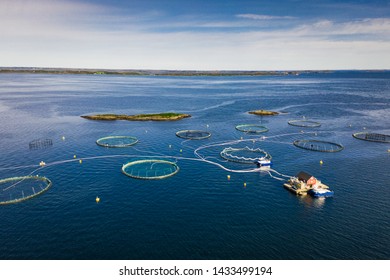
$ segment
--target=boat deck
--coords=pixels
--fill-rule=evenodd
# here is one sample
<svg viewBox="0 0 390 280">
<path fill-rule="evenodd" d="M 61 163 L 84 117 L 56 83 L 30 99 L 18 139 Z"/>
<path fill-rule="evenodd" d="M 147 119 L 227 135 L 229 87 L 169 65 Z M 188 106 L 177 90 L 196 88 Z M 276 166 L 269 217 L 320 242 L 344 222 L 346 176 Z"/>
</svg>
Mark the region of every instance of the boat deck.
<svg viewBox="0 0 390 280">
<path fill-rule="evenodd" d="M 293 186 L 287 183 L 286 182 L 283 186 L 290 191 L 297 195 L 306 195 L 309 190 L 310 189 L 306 189 L 300 188 L 301 189 L 296 188 Z"/>
<path fill-rule="evenodd" d="M 284 183 L 284 185 L 283 186 L 290 191 L 297 195 L 306 195 L 308 191 L 309 191 L 313 188 L 297 188 L 294 186 L 288 183 Z M 321 188 L 324 189 L 328 189 L 330 188 L 326 185 L 321 183 Z"/>
</svg>

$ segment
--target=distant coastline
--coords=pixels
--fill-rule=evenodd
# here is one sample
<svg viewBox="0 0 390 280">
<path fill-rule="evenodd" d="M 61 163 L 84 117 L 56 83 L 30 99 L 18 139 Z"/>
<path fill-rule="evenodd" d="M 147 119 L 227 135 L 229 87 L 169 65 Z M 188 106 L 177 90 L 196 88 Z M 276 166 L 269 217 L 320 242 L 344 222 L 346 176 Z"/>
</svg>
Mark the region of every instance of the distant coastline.
<svg viewBox="0 0 390 280">
<path fill-rule="evenodd" d="M 295 76 L 306 73 L 330 73 L 333 71 L 323 70 L 281 71 L 241 71 L 237 70 L 207 71 L 185 70 L 141 70 L 131 69 L 125 70 L 105 69 L 59 68 L 22 67 L 0 67 L 0 74 L 13 73 L 40 74 L 73 74 L 96 75 L 115 75 L 138 76 L 284 76 L 288 75 Z"/>
</svg>

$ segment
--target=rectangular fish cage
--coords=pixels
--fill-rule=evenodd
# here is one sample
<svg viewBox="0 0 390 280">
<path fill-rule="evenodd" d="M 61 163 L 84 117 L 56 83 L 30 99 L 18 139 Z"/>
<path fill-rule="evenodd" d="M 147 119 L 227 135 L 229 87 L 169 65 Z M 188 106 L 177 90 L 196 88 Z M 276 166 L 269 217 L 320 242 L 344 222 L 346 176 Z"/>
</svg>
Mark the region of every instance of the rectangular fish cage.
<svg viewBox="0 0 390 280">
<path fill-rule="evenodd" d="M 31 141 L 29 144 L 29 148 L 32 149 L 40 149 L 50 147 L 54 144 L 53 143 L 52 139 L 38 139 Z"/>
</svg>

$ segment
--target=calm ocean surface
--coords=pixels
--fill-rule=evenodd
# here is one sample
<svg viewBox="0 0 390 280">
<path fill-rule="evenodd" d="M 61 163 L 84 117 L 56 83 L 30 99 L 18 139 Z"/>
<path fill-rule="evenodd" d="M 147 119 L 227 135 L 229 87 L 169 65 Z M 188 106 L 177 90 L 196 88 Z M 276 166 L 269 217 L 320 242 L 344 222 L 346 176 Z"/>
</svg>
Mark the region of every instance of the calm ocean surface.
<svg viewBox="0 0 390 280">
<path fill-rule="evenodd" d="M 299 76 L 265 77 L 147 77 L 72 75 L 0 74 L 0 178 L 37 174 L 45 176 L 52 180 L 53 186 L 41 195 L 20 203 L 0 206 L 0 259 L 390 259 L 390 144 L 361 141 L 353 138 L 352 133 L 365 130 L 390 134 L 390 72 L 337 72 L 326 74 L 303 74 Z M 237 131 L 234 126 L 245 123 L 264 125 L 269 128 L 264 141 L 240 143 L 236 147 L 250 146 L 264 149 L 272 155 L 275 170 L 288 175 L 294 175 L 302 170 L 313 174 L 334 190 L 335 196 L 324 200 L 295 196 L 282 187 L 283 183 L 264 173 L 232 173 L 205 162 L 178 159 L 179 173 L 164 180 L 138 180 L 122 175 L 122 164 L 143 156 L 165 156 L 195 158 L 194 149 L 203 145 L 255 137 Z M 193 117 L 175 122 L 102 122 L 83 119 L 80 115 L 100 113 L 117 113 L 130 114 L 164 112 L 170 111 L 189 113 Z M 337 153 L 321 153 L 299 149 L 291 144 L 296 139 L 314 139 L 342 143 L 346 149 Z M 109 135 L 130 135 L 139 138 L 139 143 L 129 148 L 108 149 L 96 146 L 96 139 Z M 218 154 L 227 145 L 208 148 L 199 151 L 202 155 L 229 168 L 244 169 L 249 166 L 223 161 Z M 210 139 L 187 141 L 176 137 L 175 132 L 184 129 L 209 130 L 212 134 Z M 288 120 L 304 117 L 322 123 L 320 128 L 300 128 L 287 125 Z M 260 117 L 246 113 L 257 108 L 289 112 L 275 117 Z M 29 142 L 41 138 L 53 139 L 53 146 L 44 149 L 29 150 Z M 80 164 L 78 158 L 121 155 L 85 160 Z M 45 161 L 49 166 L 36 171 L 40 161 Z M 56 161 L 72 160 L 76 154 L 77 160 L 51 165 Z M 317 131 L 317 136 L 301 133 Z M 94 201 L 97 195 L 101 200 L 99 204 Z"/>
</svg>

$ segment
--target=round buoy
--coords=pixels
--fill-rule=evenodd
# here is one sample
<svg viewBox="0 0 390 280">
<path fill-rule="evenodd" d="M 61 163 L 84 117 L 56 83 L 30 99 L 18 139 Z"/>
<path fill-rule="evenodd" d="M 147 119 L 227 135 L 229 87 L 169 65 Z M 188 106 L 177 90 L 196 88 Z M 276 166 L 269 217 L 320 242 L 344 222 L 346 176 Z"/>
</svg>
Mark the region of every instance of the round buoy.
<svg viewBox="0 0 390 280">
<path fill-rule="evenodd" d="M 63 137 L 60 139 L 65 140 L 65 136 L 61 136 Z"/>
<path fill-rule="evenodd" d="M 227 175 L 227 179 L 230 180 L 230 175 Z"/>
<path fill-rule="evenodd" d="M 80 165 L 82 162 L 81 158 L 79 161 Z"/>
<path fill-rule="evenodd" d="M 182 149 L 180 149 L 180 153 L 182 153 Z"/>
<path fill-rule="evenodd" d="M 247 185 L 245 181 L 244 183 L 244 187 L 248 186 Z"/>
<path fill-rule="evenodd" d="M 169 145 L 169 148 L 172 148 L 172 145 Z"/>
<path fill-rule="evenodd" d="M 321 161 L 320 159 L 320 165 L 324 164 L 323 163 L 322 159 Z"/>
<path fill-rule="evenodd" d="M 97 195 L 96 199 L 96 203 L 99 203 L 100 201 L 100 199 Z"/>
<path fill-rule="evenodd" d="M 73 157 L 75 160 L 76 156 L 76 155 L 74 155 Z"/>
</svg>

